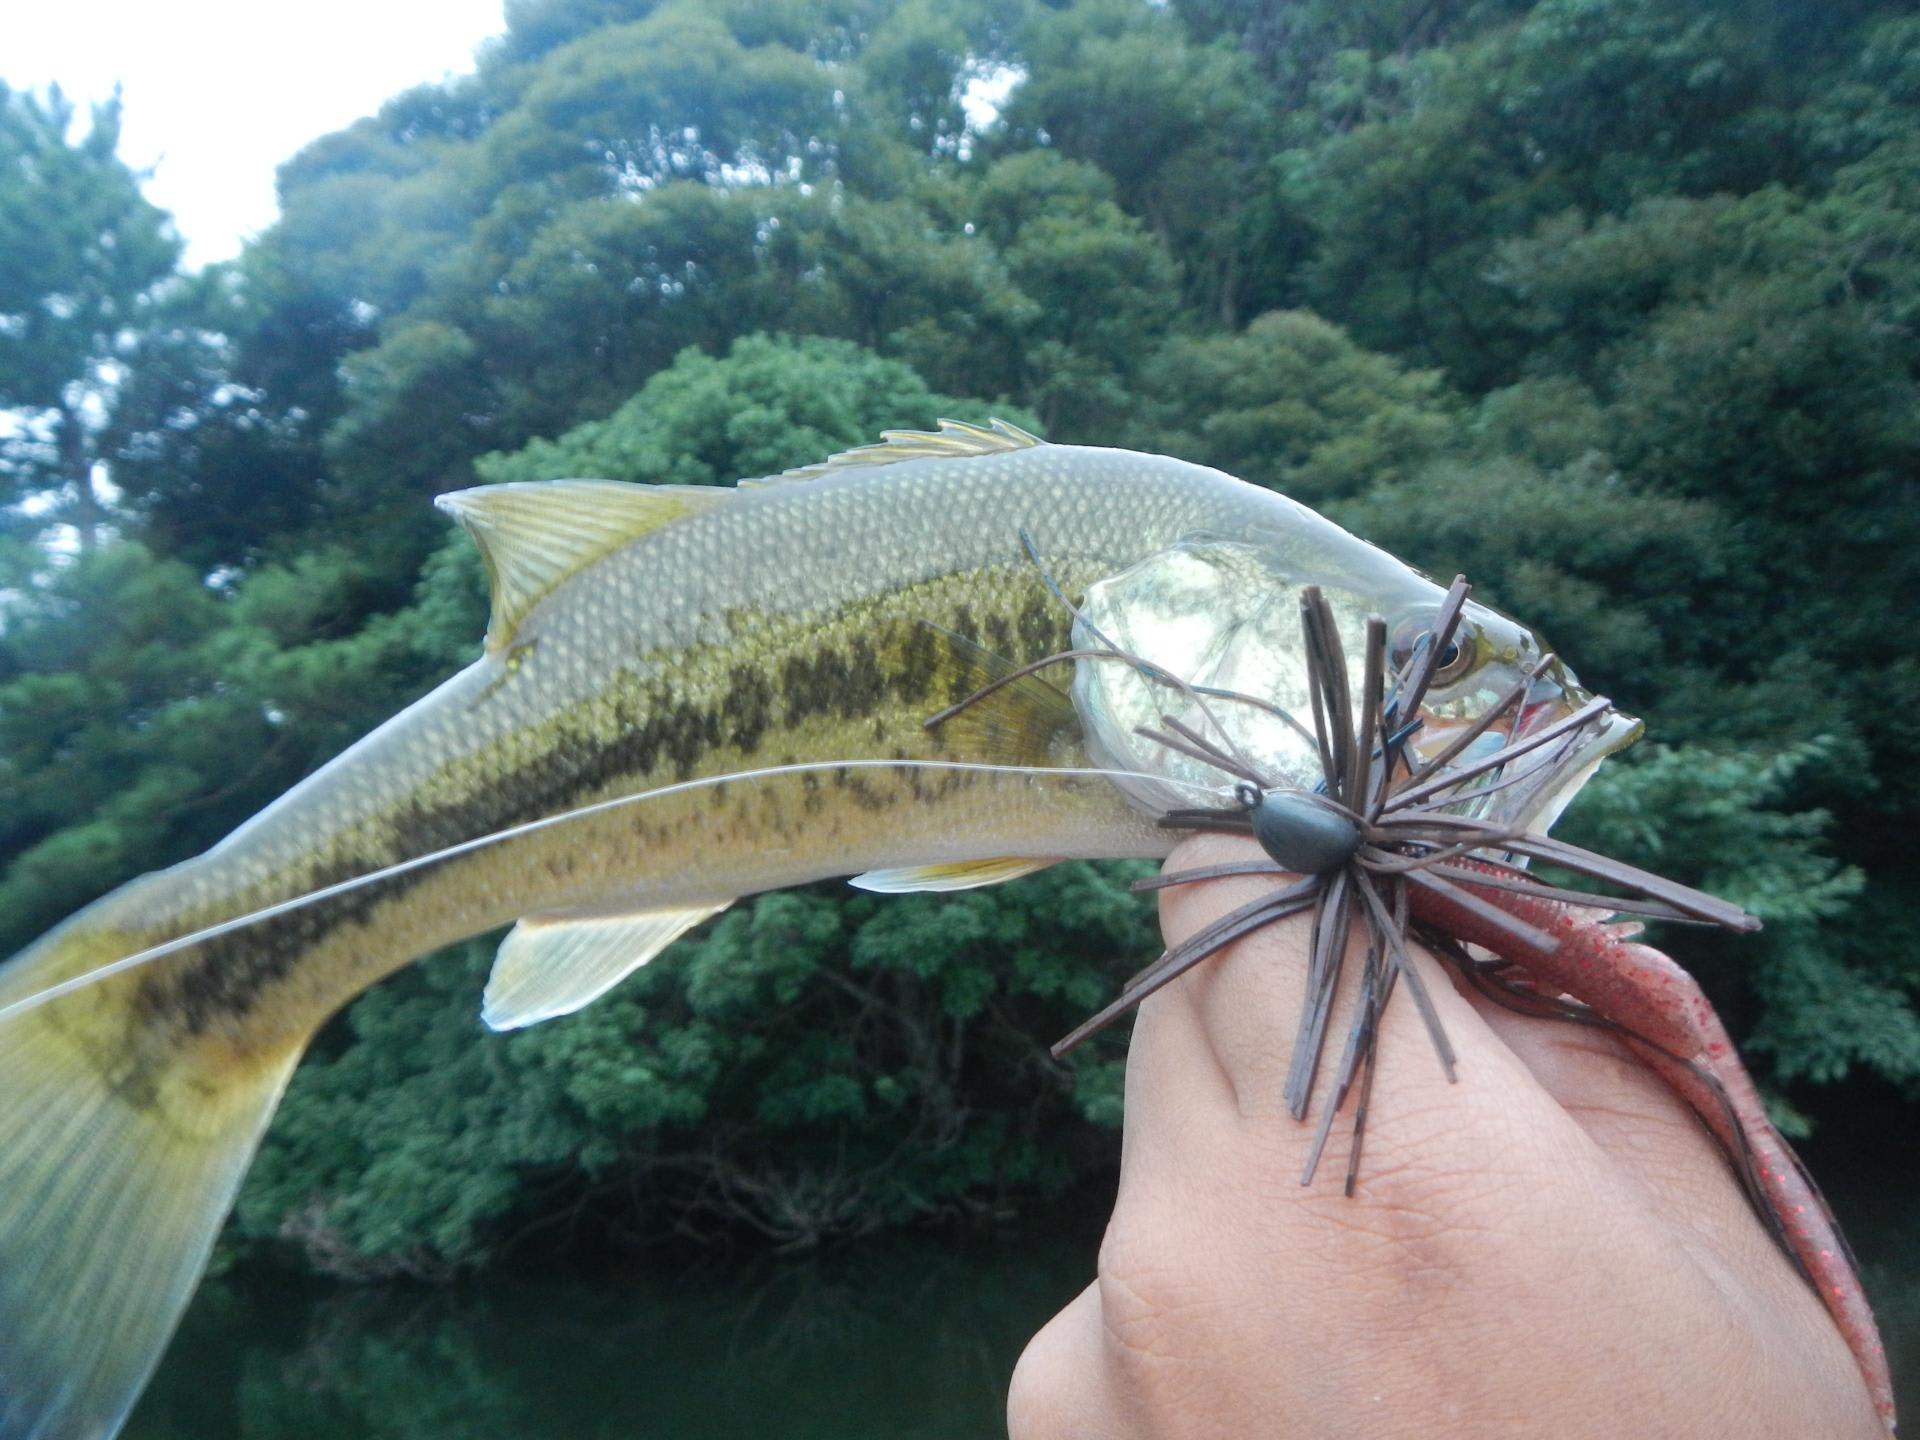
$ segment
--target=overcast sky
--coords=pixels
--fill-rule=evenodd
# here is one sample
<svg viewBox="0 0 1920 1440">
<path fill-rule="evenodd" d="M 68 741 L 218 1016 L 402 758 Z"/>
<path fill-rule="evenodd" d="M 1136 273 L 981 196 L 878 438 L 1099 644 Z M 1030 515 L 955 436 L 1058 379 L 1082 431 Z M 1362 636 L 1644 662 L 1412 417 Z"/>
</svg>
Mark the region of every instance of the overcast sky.
<svg viewBox="0 0 1920 1440">
<path fill-rule="evenodd" d="M 107 98 L 119 82 L 125 99 L 122 157 L 155 171 L 146 188 L 151 200 L 173 213 L 193 266 L 233 255 L 245 237 L 267 226 L 277 214 L 273 189 L 274 168 L 308 141 L 375 111 L 384 99 L 414 84 L 471 69 L 475 46 L 503 29 L 502 0 L 334 0 L 326 6 L 289 4 L 286 0 L 63 0 L 57 4 L 21 0 L 5 7 L 0 76 L 10 87 L 40 90 L 55 82 L 79 102 Z"/>
</svg>

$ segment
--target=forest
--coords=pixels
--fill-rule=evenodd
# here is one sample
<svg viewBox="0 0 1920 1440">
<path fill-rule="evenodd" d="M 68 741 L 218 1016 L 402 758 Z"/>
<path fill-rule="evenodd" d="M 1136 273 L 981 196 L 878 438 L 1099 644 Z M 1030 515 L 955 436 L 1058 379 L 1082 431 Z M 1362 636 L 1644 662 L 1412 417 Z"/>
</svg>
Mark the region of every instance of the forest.
<svg viewBox="0 0 1920 1440">
<path fill-rule="evenodd" d="M 1649 739 L 1588 787 L 1562 833 L 1744 903 L 1767 923 L 1759 937 L 1660 936 L 1709 986 L 1791 1134 L 1848 1105 L 1909 1133 L 1920 1092 L 1920 949 L 1912 925 L 1920 767 L 1920 16 L 1885 0 L 518 0 L 473 74 L 412 90 L 284 163 L 280 220 L 232 261 L 185 271 L 178 237 L 117 153 L 117 110 L 81 115 L 51 91 L 0 95 L 0 603 L 0 953 L 9 953 L 117 883 L 193 855 L 479 652 L 486 610 L 480 561 L 430 499 L 481 482 L 576 476 L 706 485 L 777 472 L 898 429 L 997 415 L 1057 440 L 1169 452 L 1280 490 L 1540 628 L 1587 682 L 1648 722 Z M 1124 1035 L 1056 1064 L 1046 1049 L 1154 952 L 1157 930 L 1124 865 L 1071 864 L 997 890 L 900 899 L 825 886 L 743 902 L 582 1014 L 499 1037 L 477 1018 L 491 942 L 459 946 L 365 995 L 321 1036 L 268 1135 L 226 1238 L 228 1255 L 352 1278 L 447 1277 L 519 1256 L 723 1237 L 783 1246 L 906 1226 L 1031 1216 L 1116 1164 Z"/>
</svg>

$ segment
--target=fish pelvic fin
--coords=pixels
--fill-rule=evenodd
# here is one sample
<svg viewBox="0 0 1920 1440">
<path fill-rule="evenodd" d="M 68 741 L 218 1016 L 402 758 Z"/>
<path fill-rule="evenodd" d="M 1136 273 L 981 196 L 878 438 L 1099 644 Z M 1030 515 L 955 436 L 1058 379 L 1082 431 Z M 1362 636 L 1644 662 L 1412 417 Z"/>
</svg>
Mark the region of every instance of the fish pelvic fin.
<svg viewBox="0 0 1920 1440">
<path fill-rule="evenodd" d="M 105 1440 L 117 1433 L 156 1366 L 202 1274 L 218 1233 L 305 1042 L 276 1053 L 216 1064 L 196 1053 L 143 1065 L 141 1055 L 163 1047 L 142 1043 L 129 984 L 109 981 L 0 1018 L 0 1440 Z M 7 966 L 7 991 L 67 978 L 87 938 L 66 926 Z"/>
</svg>

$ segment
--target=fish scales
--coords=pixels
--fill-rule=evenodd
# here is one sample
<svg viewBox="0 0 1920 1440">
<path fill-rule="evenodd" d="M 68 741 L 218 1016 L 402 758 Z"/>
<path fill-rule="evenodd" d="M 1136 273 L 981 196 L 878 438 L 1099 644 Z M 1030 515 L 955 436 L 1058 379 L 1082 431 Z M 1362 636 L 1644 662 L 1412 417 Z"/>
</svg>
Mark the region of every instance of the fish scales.
<svg viewBox="0 0 1920 1440">
<path fill-rule="evenodd" d="M 1270 497 L 1183 462 L 1108 451 L 1047 447 L 961 459 L 926 460 L 737 492 L 726 504 L 660 528 L 576 575 L 535 609 L 505 653 L 486 656 L 307 780 L 203 857 L 133 885 L 85 914 L 131 950 L 503 827 L 698 774 L 834 758 L 956 758 L 920 722 L 973 687 L 972 678 L 937 675 L 927 620 L 1021 662 L 1064 648 L 1070 619 L 1020 547 L 1020 530 L 1030 532 L 1062 584 L 1075 590 L 1192 528 L 1236 527 Z M 155 1021 L 185 1036 L 213 1035 L 222 1058 L 275 1048 L 414 955 L 530 912 L 588 904 L 616 891 L 663 902 L 715 898 L 716 882 L 757 890 L 888 863 L 962 858 L 989 838 L 1016 852 L 1027 807 L 1052 836 L 1058 806 L 1022 781 L 972 782 L 932 797 L 928 780 L 910 774 L 835 781 L 832 801 L 785 781 L 719 829 L 684 825 L 705 799 L 655 801 L 644 816 L 612 812 L 421 870 L 212 941 L 135 979 L 124 1031 L 99 1047 L 118 1058 L 156 1052 Z M 1110 796 L 1057 788 L 1060 801 L 1098 812 L 1084 853 L 1159 852 L 1165 838 L 1148 833 Z M 845 812 L 875 810 L 875 797 L 952 811 L 923 843 Z M 765 874 L 743 874 L 739 855 L 759 855 L 776 836 L 789 857 Z M 1018 799 L 960 800 L 971 789 L 1010 790 Z M 954 829 L 968 819 L 994 830 L 991 837 Z M 1032 755 L 1026 763 L 1062 763 L 1079 757 Z"/>
</svg>

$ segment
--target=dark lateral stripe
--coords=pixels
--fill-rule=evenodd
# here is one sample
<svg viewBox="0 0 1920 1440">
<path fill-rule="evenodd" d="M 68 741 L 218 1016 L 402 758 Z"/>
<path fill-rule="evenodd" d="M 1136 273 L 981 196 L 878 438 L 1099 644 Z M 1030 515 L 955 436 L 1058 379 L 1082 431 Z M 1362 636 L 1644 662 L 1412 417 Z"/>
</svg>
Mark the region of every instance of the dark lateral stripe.
<svg viewBox="0 0 1920 1440">
<path fill-rule="evenodd" d="M 772 736 L 823 716 L 850 722 L 894 704 L 918 716 L 957 702 L 975 689 L 976 676 L 952 669 L 936 631 L 914 619 L 883 621 L 839 648 L 802 638 L 731 667 L 723 692 L 709 700 L 676 695 L 671 674 L 620 697 L 612 738 L 562 719 L 553 726 L 554 741 L 538 762 L 499 772 L 458 799 L 435 805 L 409 798 L 383 818 L 393 836 L 382 852 L 328 861 L 300 877 L 301 889 L 318 889 L 392 863 L 575 806 L 633 777 L 692 778 L 704 757 L 723 747 L 754 757 Z M 177 965 L 154 971 L 134 1002 L 138 1020 L 176 1024 L 189 1036 L 252 1008 L 262 993 L 289 975 L 309 951 L 342 925 L 361 923 L 429 877 L 423 868 L 208 941 Z M 1022 664 L 1067 647 L 1070 618 L 1035 580 L 1031 585 L 1008 583 L 988 601 L 960 605 L 942 624 Z M 883 808 L 887 802 L 870 782 L 843 774 L 837 787 L 863 809 Z M 866 754 L 890 753 L 884 733 L 862 745 Z M 923 777 L 911 773 L 908 790 L 917 798 L 930 793 Z M 824 797 L 809 797 L 810 812 L 824 807 Z"/>
</svg>

